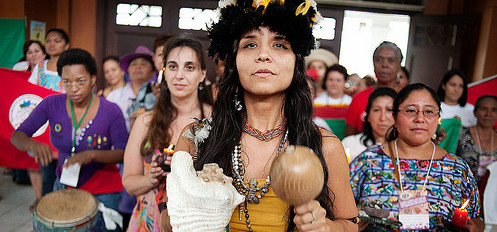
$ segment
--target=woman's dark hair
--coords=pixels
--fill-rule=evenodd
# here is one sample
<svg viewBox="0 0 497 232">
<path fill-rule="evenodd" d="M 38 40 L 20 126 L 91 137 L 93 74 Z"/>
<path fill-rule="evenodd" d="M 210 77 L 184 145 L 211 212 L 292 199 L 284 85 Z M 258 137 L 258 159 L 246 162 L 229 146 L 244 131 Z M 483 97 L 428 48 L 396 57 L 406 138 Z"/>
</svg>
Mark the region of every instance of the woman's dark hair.
<svg viewBox="0 0 497 232">
<path fill-rule="evenodd" d="M 104 56 L 102 63 L 103 64 L 108 61 L 111 60 L 116 61 L 119 65 L 120 60 L 119 62 L 120 58 L 118 56 L 114 55 L 110 55 L 105 57 Z"/>
<path fill-rule="evenodd" d="M 157 48 L 161 46 L 165 46 L 168 40 L 174 36 L 172 34 L 164 33 L 157 36 L 154 41 L 153 48 L 153 52 L 155 53 Z"/>
<path fill-rule="evenodd" d="M 69 49 L 63 52 L 60 56 L 57 63 L 57 71 L 60 76 L 62 76 L 62 71 L 64 66 L 71 65 L 83 65 L 88 73 L 90 74 L 90 77 L 97 74 L 97 69 L 95 60 L 91 55 L 90 53 L 82 49 L 76 48 L 72 49 Z"/>
<path fill-rule="evenodd" d="M 54 32 L 58 33 L 63 39 L 64 39 L 66 44 L 70 42 L 69 38 L 66 32 L 62 29 L 57 28 L 53 28 L 53 29 L 48 30 L 46 34 L 46 37 L 49 33 Z"/>
<path fill-rule="evenodd" d="M 23 53 L 25 58 L 29 50 L 29 48 L 32 44 L 36 44 L 35 43 L 39 45 L 43 53 L 46 54 L 45 49 L 45 48 L 41 43 L 41 42 L 34 40 L 30 40 L 26 42 L 25 43 L 23 46 Z M 35 65 L 34 63 L 33 65 Z"/>
<path fill-rule="evenodd" d="M 364 120 L 363 129 L 363 136 L 361 136 L 361 142 L 367 147 L 371 145 L 372 144 L 376 144 L 377 141 L 374 137 L 373 130 L 370 122 L 369 121 L 369 117 L 371 108 L 373 103 L 377 98 L 385 96 L 391 97 L 394 100 L 397 94 L 393 89 L 385 87 L 381 87 L 376 89 L 369 95 L 368 101 L 366 109 L 366 115 Z"/>
<path fill-rule="evenodd" d="M 445 73 L 445 74 L 439 86 L 437 93 L 440 100 L 445 101 L 445 91 L 443 88 L 447 83 L 450 79 L 451 79 L 456 75 L 458 75 L 463 81 L 463 92 L 462 96 L 458 99 L 458 104 L 463 107 L 464 107 L 467 102 L 467 96 L 468 88 L 466 76 L 461 70 L 457 69 L 453 69 Z"/>
<path fill-rule="evenodd" d="M 328 71 L 326 71 L 322 86 L 323 89 L 326 89 L 326 82 L 328 78 L 328 74 L 332 71 L 336 71 L 343 75 L 344 77 L 344 82 L 346 82 L 348 78 L 349 74 L 348 76 L 347 70 L 345 67 L 339 64 L 335 64 L 333 65 L 326 70 Z"/>
<path fill-rule="evenodd" d="M 441 112 L 441 103 L 435 91 L 426 85 L 421 83 L 413 83 L 415 84 L 410 84 L 406 86 L 399 92 L 394 100 L 393 107 L 393 114 L 394 118 L 396 118 L 399 112 L 399 107 L 409 96 L 413 91 L 424 90 L 428 91 L 432 98 L 436 103 L 439 110 L 439 116 Z M 395 126 L 392 126 L 387 132 L 386 137 L 386 141 L 390 142 L 398 138 L 398 132 Z"/>
<path fill-rule="evenodd" d="M 224 77 L 220 83 L 217 99 L 213 106 L 212 117 L 212 129 L 207 139 L 199 145 L 198 154 L 198 159 L 195 164 L 195 168 L 200 171 L 205 163 L 218 163 L 223 170 L 225 175 L 233 177 L 232 168 L 232 153 L 234 148 L 240 141 L 242 134 L 242 121 L 245 114 L 246 116 L 246 107 L 243 107 L 241 111 L 237 111 L 233 102 L 236 94 L 238 99 L 244 106 L 244 90 L 240 83 L 237 68 L 236 59 L 240 38 L 239 38 L 232 43 L 231 52 L 227 54 L 226 59 Z M 326 217 L 332 219 L 335 217 L 331 210 L 334 199 L 333 193 L 327 185 L 329 172 L 323 156 L 322 145 L 322 135 L 320 130 L 313 122 L 313 108 L 310 90 L 306 80 L 303 55 L 296 53 L 296 59 L 293 78 L 289 87 L 285 90 L 286 98 L 281 110 L 282 115 L 286 118 L 289 144 L 296 145 L 303 145 L 311 148 L 316 153 L 322 164 L 325 178 L 322 191 L 317 198 L 321 205 L 326 211 Z M 287 231 L 293 231 L 295 227 L 293 220 L 295 214 L 291 206 L 288 212 Z"/>
<path fill-rule="evenodd" d="M 481 96 L 476 100 L 474 108 L 474 112 L 476 112 L 480 106 L 481 102 L 482 101 L 487 98 L 493 99 L 493 100 L 497 101 L 497 96 L 493 95 L 484 95 L 482 96 Z"/>
<path fill-rule="evenodd" d="M 392 49 L 396 54 L 398 59 L 398 63 L 400 64 L 402 62 L 403 58 L 403 57 L 402 53 L 400 49 L 395 43 L 387 41 L 383 41 L 375 50 L 373 54 L 373 62 L 377 55 L 377 54 L 381 49 L 388 48 Z"/>
<path fill-rule="evenodd" d="M 147 136 L 142 142 L 140 151 L 143 156 L 149 155 L 153 149 L 166 147 L 173 142 L 170 128 L 171 124 L 177 117 L 177 108 L 171 103 L 171 93 L 167 86 L 164 76 L 160 77 L 162 80 L 160 87 L 160 94 L 153 109 L 152 118 L 150 122 Z M 194 50 L 197 56 L 199 68 L 202 70 L 206 70 L 205 56 L 201 43 L 197 40 L 183 35 L 170 38 L 164 47 L 164 64 L 166 64 L 169 53 L 175 48 L 180 47 L 188 47 Z M 198 98 L 200 105 L 201 117 L 205 118 L 203 108 L 204 104 L 212 105 L 212 95 L 205 87 L 205 83 L 206 79 L 204 79 L 199 86 L 204 88 L 199 88 L 198 93 Z M 150 142 L 150 147 L 145 145 Z"/>
</svg>

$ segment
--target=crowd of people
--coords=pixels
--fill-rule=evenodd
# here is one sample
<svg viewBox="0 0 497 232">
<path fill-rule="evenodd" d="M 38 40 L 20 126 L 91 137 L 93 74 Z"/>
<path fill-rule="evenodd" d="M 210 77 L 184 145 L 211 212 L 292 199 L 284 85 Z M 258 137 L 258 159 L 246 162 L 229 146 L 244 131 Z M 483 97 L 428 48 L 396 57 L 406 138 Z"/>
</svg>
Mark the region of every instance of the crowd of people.
<svg viewBox="0 0 497 232">
<path fill-rule="evenodd" d="M 20 150 L 32 153 L 42 168 L 28 171 L 36 198 L 32 208 L 47 193 L 67 188 L 76 188 L 90 192 L 107 208 L 119 212 L 123 217 L 123 224 L 115 229 L 105 229 L 104 213 L 97 214 L 99 231 L 172 231 L 167 205 L 167 178 L 172 160 L 171 156 L 162 159 L 165 148 L 188 152 L 193 157 L 195 170 L 201 170 L 204 164 L 217 163 L 225 175 L 232 178 L 234 187 L 246 199 L 235 210 L 226 227 L 231 231 L 385 231 L 408 230 L 452 231 L 451 218 L 456 208 L 468 201 L 466 230 L 483 231 L 485 225 L 482 219 L 482 189 L 489 174 L 487 167 L 497 160 L 497 134 L 493 127 L 497 119 L 497 96 L 491 95 L 481 96 L 474 105 L 467 102 L 468 89 L 466 76 L 459 69 L 450 70 L 442 77 L 438 92 L 421 83 L 411 83 L 407 69 L 401 66 L 403 55 L 396 43 L 383 41 L 372 54 L 375 76 L 358 77 L 339 64 L 337 56 L 323 48 L 316 49 L 312 29 L 320 17 L 316 7 L 301 0 L 271 1 L 236 0 L 231 4 L 220 5 L 220 20 L 209 29 L 210 47 L 205 49 L 198 40 L 186 35 L 158 35 L 152 51 L 145 46 L 138 46 L 135 51 L 120 58 L 113 55 L 104 58 L 102 64 L 106 86 L 96 90 L 97 68 L 95 59 L 85 50 L 70 47 L 69 38 L 62 29 L 52 29 L 47 32 L 44 45 L 37 41 L 29 41 L 23 46 L 24 59 L 12 69 L 32 71 L 29 82 L 61 93 L 45 98 L 13 134 L 10 142 Z M 290 205 L 279 198 L 273 191 L 269 174 L 272 161 L 290 144 L 310 147 L 319 159 L 324 175 L 324 183 L 318 197 L 299 205 Z M 342 141 L 333 133 L 334 127 L 314 114 L 313 106 L 348 107 L 345 123 L 345 137 Z M 56 159 L 49 145 L 32 140 L 33 134 L 48 120 L 52 145 L 58 150 Z M 216 81 L 207 80 L 206 50 L 216 63 Z M 73 164 L 80 166 L 77 181 L 71 184 L 62 178 Z M 445 119 L 458 121 L 456 134 L 442 128 Z M 365 211 L 372 208 L 386 210 L 387 215 L 375 218 Z M 457 141 L 447 145 L 442 142 L 448 140 Z"/>
</svg>

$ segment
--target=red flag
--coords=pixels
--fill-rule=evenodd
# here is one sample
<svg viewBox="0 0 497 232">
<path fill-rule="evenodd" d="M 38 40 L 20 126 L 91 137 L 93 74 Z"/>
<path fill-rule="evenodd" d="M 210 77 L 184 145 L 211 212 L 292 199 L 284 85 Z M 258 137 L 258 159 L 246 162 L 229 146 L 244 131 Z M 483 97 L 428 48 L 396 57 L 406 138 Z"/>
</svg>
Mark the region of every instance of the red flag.
<svg viewBox="0 0 497 232">
<path fill-rule="evenodd" d="M 39 102 L 47 96 L 58 93 L 30 83 L 26 80 L 29 78 L 30 72 L 20 71 L 15 71 L 8 69 L 0 68 L 0 78 L 2 79 L 0 87 L 0 92 L 2 95 L 0 102 L 0 166 L 3 166 L 22 169 L 36 169 L 40 167 L 34 160 L 34 159 L 25 152 L 21 152 L 10 143 L 10 137 L 15 130 L 29 115 Z M 48 144 L 50 144 L 49 135 L 48 122 L 33 135 L 34 140 Z M 54 151 L 56 150 L 52 147 Z"/>
<path fill-rule="evenodd" d="M 314 113 L 315 115 L 324 119 L 345 119 L 347 114 L 348 109 L 348 105 L 325 105 L 315 104 L 314 107 Z"/>
<path fill-rule="evenodd" d="M 492 95 L 497 96 L 497 75 L 495 75 L 490 77 L 468 84 L 468 97 L 467 102 L 468 102 L 474 105 L 477 99 L 482 96 L 485 95 Z M 496 122 L 492 128 L 497 129 L 497 122 Z"/>
</svg>

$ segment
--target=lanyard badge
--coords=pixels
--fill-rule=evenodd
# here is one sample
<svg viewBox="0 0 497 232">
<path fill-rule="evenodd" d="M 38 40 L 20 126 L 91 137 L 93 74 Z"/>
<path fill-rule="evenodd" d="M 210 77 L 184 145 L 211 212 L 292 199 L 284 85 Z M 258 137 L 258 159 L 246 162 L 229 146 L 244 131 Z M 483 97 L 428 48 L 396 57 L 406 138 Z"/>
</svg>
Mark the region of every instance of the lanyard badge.
<svg viewBox="0 0 497 232">
<path fill-rule="evenodd" d="M 429 221 L 429 203 L 427 199 L 427 191 L 421 190 L 405 190 L 400 192 L 399 197 L 399 220 L 402 224 L 401 230 L 421 230 L 430 228 Z"/>
</svg>

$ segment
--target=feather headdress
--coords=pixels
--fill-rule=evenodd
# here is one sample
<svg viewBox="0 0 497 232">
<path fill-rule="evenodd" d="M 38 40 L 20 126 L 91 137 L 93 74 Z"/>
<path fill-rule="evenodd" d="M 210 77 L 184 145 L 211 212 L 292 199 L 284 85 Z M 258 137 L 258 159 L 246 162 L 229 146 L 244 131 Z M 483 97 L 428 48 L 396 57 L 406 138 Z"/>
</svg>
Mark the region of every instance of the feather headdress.
<svg viewBox="0 0 497 232">
<path fill-rule="evenodd" d="M 273 31 L 285 36 L 286 40 L 290 42 L 294 53 L 305 56 L 309 55 L 310 51 L 315 48 L 315 39 L 312 33 L 313 26 L 323 17 L 318 13 L 315 0 L 220 0 L 218 10 L 219 20 L 210 27 L 208 36 L 211 41 L 209 48 L 209 56 L 217 55 L 222 59 L 226 58 L 226 55 L 232 51 L 232 47 L 236 41 L 240 39 L 243 34 L 248 32 L 261 26 L 267 26 Z"/>
</svg>

